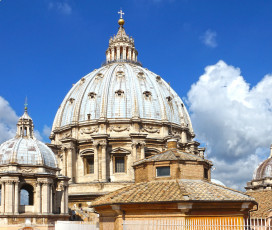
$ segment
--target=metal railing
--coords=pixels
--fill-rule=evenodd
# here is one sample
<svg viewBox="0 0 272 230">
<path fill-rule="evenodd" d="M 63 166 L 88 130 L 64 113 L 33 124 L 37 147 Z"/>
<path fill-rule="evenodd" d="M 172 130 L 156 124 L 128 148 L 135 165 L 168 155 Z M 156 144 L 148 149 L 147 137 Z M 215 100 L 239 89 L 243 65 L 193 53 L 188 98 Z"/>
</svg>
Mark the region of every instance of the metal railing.
<svg viewBox="0 0 272 230">
<path fill-rule="evenodd" d="M 221 218 L 213 219 L 204 218 L 202 219 L 183 219 L 179 220 L 175 219 L 165 219 L 143 220 L 125 220 L 123 223 L 123 229 L 126 230 L 272 230 L 272 226 L 270 220 L 260 219 L 250 219 L 252 220 L 246 219 L 247 220 L 241 219 L 219 219 Z"/>
</svg>

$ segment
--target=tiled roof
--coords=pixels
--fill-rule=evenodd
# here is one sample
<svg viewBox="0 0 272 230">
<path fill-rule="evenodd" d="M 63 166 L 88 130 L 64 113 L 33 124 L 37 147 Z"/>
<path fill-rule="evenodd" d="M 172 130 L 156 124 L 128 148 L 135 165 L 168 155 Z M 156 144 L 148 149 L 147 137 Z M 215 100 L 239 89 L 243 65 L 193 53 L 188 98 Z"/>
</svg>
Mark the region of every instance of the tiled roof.
<svg viewBox="0 0 272 230">
<path fill-rule="evenodd" d="M 270 211 L 272 208 L 272 192 L 271 190 L 269 191 L 260 191 L 246 192 L 247 195 L 249 195 L 255 199 L 258 204 L 258 210 L 256 211 L 251 212 L 251 217 L 258 218 L 264 218 L 268 217 L 268 216 L 271 211 Z"/>
<path fill-rule="evenodd" d="M 173 180 L 155 181 L 139 183 L 120 189 L 98 198 L 92 202 L 92 206 L 97 206 L 109 204 L 117 204 L 140 203 L 176 202 L 181 201 L 249 201 L 254 201 L 254 199 L 240 192 L 210 182 L 198 180 L 191 180 L 181 179 L 179 180 Z"/>
<path fill-rule="evenodd" d="M 199 161 L 203 161 L 212 164 L 211 162 L 199 156 L 189 153 L 183 152 L 179 150 L 175 149 L 170 149 L 166 151 L 152 156 L 136 162 L 133 164 L 136 165 L 140 164 L 144 162 L 154 162 L 159 161 L 174 160 Z"/>
</svg>

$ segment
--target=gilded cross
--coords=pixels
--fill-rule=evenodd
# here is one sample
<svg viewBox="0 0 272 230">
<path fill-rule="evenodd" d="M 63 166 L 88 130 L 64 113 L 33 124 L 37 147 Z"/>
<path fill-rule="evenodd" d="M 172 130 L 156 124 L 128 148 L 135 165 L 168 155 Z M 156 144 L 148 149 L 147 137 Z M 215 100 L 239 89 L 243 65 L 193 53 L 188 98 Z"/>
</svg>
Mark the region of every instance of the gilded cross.
<svg viewBox="0 0 272 230">
<path fill-rule="evenodd" d="M 121 10 L 117 13 L 120 14 L 120 18 L 122 18 L 125 13 Z"/>
</svg>

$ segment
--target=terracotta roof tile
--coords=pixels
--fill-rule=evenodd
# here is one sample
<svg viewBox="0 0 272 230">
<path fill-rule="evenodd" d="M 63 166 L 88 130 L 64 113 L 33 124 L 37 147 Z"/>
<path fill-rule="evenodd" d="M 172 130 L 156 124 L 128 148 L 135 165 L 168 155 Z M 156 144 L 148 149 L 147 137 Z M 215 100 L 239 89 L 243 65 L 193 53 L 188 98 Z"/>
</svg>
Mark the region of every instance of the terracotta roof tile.
<svg viewBox="0 0 272 230">
<path fill-rule="evenodd" d="M 242 193 L 210 182 L 198 180 L 188 180 L 182 179 L 180 180 L 173 180 L 155 181 L 138 183 L 118 190 L 98 198 L 92 202 L 92 206 L 98 206 L 106 204 L 115 204 L 138 203 L 148 203 L 146 202 L 154 203 L 158 202 L 189 201 L 254 201 L 254 199 Z"/>
<path fill-rule="evenodd" d="M 246 192 L 246 194 L 252 197 L 257 201 L 258 205 L 258 210 L 253 212 L 251 212 L 251 217 L 258 218 L 264 218 L 268 217 L 268 216 L 271 211 L 270 211 L 272 208 L 272 190 L 268 191 L 258 191 Z"/>
<path fill-rule="evenodd" d="M 149 157 L 139 161 L 135 162 L 134 165 L 136 165 L 140 164 L 144 162 L 148 162 L 165 161 L 174 160 L 199 161 L 203 161 L 212 164 L 211 162 L 199 156 L 189 153 L 183 152 L 179 150 L 175 149 L 173 150 L 171 149 L 166 151 Z"/>
</svg>

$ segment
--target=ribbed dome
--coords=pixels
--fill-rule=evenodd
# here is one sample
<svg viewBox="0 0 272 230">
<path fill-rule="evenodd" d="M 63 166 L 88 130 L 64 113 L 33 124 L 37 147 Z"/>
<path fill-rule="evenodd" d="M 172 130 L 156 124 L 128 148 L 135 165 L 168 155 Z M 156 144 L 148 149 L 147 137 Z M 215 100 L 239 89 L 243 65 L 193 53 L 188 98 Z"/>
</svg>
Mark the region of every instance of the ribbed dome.
<svg viewBox="0 0 272 230">
<path fill-rule="evenodd" d="M 269 158 L 262 162 L 255 171 L 254 174 L 253 179 L 256 180 L 262 179 L 268 177 L 272 177 L 272 159 L 270 156 Z"/>
<path fill-rule="evenodd" d="M 129 63 L 115 63 L 108 64 L 92 72 L 84 77 L 75 84 L 66 96 L 61 105 L 56 115 L 53 125 L 53 130 L 68 125 L 73 124 L 82 123 L 88 120 L 99 119 L 128 119 L 137 118 L 151 120 L 168 121 L 186 127 L 193 133 L 191 122 L 187 111 L 182 101 L 175 91 L 159 76 L 152 72 L 137 65 Z"/>
<path fill-rule="evenodd" d="M 36 139 L 28 137 L 16 137 L 9 140 L 0 145 L 0 165 L 6 164 L 15 163 L 26 165 L 41 165 L 56 168 L 56 159 L 52 150 L 43 143 Z"/>
<path fill-rule="evenodd" d="M 40 141 L 35 138 L 33 131 L 34 127 L 33 122 L 27 111 L 27 107 L 25 107 L 25 111 L 23 115 L 19 119 L 17 125 L 17 132 L 15 138 L 9 140 L 5 142 L 0 145 L 0 165 L 4 165 L 6 164 L 15 163 L 25 165 L 38 165 L 47 166 L 55 168 L 57 167 L 57 162 L 54 154 L 50 148 Z"/>
</svg>

